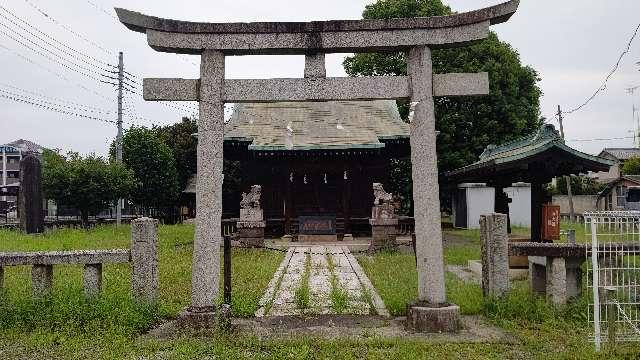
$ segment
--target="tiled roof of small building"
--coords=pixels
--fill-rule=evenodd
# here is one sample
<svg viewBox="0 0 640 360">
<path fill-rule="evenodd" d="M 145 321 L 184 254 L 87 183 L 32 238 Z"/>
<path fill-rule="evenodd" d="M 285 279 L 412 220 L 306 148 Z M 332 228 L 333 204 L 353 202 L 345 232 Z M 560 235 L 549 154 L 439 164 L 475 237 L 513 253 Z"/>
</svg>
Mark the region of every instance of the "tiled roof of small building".
<svg viewBox="0 0 640 360">
<path fill-rule="evenodd" d="M 617 159 L 622 161 L 627 160 L 632 157 L 640 157 L 640 148 L 606 148 L 598 155 L 601 156 L 608 154 Z"/>
<path fill-rule="evenodd" d="M 225 141 L 241 140 L 250 141 L 249 150 L 302 150 L 368 148 L 384 148 L 383 139 L 409 138 L 409 125 L 401 120 L 395 101 L 391 100 L 373 101 L 302 102 L 257 103 L 243 104 L 236 104 L 230 119 L 225 126 Z"/>
<path fill-rule="evenodd" d="M 608 168 L 613 165 L 612 161 L 600 157 L 587 154 L 579 151 L 567 146 L 554 126 L 550 124 L 545 124 L 536 132 L 530 135 L 504 144 L 499 146 L 489 145 L 480 156 L 478 161 L 474 163 L 458 169 L 448 172 L 446 176 L 457 176 L 480 169 L 493 167 L 504 164 L 516 163 L 521 160 L 529 158 L 554 148 L 561 150 L 566 153 L 574 156 L 582 161 L 587 161 L 593 166 L 600 168 Z"/>
</svg>

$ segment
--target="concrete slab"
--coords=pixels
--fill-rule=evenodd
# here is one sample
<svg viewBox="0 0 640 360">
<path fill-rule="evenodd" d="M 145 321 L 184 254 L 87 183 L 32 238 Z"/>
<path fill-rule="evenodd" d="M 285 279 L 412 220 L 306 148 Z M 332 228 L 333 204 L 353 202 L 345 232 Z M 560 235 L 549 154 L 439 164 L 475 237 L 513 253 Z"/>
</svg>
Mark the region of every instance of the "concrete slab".
<svg viewBox="0 0 640 360">
<path fill-rule="evenodd" d="M 256 317 L 270 316 L 321 315 L 336 314 L 332 304 L 332 290 L 346 291 L 348 300 L 346 308 L 341 312 L 345 314 L 364 315 L 375 313 L 388 316 L 388 312 L 379 296 L 347 247 L 343 246 L 308 245 L 290 247 L 285 258 L 273 278 L 261 301 L 261 307 L 256 313 Z M 310 301 L 310 309 L 299 310 L 294 295 L 300 286 L 305 269 L 306 260 L 309 255 L 311 262 L 311 270 L 309 279 Z M 371 296 L 365 297 L 365 292 Z M 373 298 L 370 304 L 368 298 Z M 331 260 L 331 267 L 327 259 Z"/>
</svg>

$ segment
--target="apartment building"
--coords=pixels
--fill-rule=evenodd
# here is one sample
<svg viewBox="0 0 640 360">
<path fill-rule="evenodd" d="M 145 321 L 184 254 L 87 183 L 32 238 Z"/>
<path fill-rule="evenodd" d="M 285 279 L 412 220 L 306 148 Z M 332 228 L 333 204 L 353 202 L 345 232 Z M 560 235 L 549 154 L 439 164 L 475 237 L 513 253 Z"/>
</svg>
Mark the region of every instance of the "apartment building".
<svg viewBox="0 0 640 360">
<path fill-rule="evenodd" d="M 25 154 L 31 152 L 42 156 L 43 147 L 28 140 L 20 139 L 0 146 L 0 189 L 9 186 L 18 186 L 20 177 L 20 161 Z M 4 202 L 4 206 L 10 206 L 15 204 L 16 198 L 15 196 L 2 195 L 3 190 L 0 190 L 0 201 Z"/>
</svg>

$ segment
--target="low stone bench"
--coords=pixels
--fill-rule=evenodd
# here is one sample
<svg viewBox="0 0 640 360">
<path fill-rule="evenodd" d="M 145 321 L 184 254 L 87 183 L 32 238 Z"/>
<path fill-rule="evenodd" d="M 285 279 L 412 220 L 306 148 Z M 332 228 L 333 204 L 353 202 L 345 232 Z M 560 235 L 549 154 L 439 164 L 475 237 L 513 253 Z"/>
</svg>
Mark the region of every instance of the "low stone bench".
<svg viewBox="0 0 640 360">
<path fill-rule="evenodd" d="M 536 294 L 546 296 L 549 301 L 555 304 L 565 304 L 568 299 L 579 296 L 581 292 L 582 271 L 581 266 L 586 259 L 587 249 L 585 245 L 571 244 L 524 242 L 510 244 L 509 249 L 510 255 L 523 256 L 528 256 L 529 262 L 529 278 L 531 291 Z"/>
<path fill-rule="evenodd" d="M 130 263 L 132 267 L 132 284 L 134 299 L 150 302 L 157 300 L 158 279 L 157 229 L 158 221 L 153 219 L 141 218 L 132 221 L 131 249 L 59 251 L 43 252 L 0 252 L 0 292 L 4 283 L 4 267 L 13 266 L 32 266 L 32 288 L 34 296 L 42 296 L 50 293 L 53 283 L 53 265 L 84 265 L 83 285 L 85 296 L 95 296 L 101 293 L 102 285 L 102 270 L 103 264 L 109 263 L 113 264 Z"/>
<path fill-rule="evenodd" d="M 50 293 L 53 282 L 53 265 L 84 265 L 83 280 L 84 291 L 86 295 L 91 296 L 97 295 L 101 292 L 102 284 L 102 265 L 105 263 L 130 263 L 131 251 L 127 249 L 116 249 L 112 250 L 91 250 L 69 251 L 35 252 L 24 252 L 0 253 L 0 287 L 3 282 L 4 267 L 11 266 L 32 265 L 32 287 L 34 296 L 40 296 Z"/>
<path fill-rule="evenodd" d="M 545 295 L 550 302 L 557 304 L 565 304 L 569 298 L 580 296 L 582 288 L 582 265 L 591 252 L 591 245 L 560 243 L 545 243 L 525 242 L 509 244 L 509 255 L 528 256 L 529 262 L 529 279 L 532 292 L 541 295 Z M 640 246 L 634 245 L 625 245 L 626 250 L 640 255 Z M 616 247 L 616 244 L 601 244 L 600 248 Z"/>
</svg>

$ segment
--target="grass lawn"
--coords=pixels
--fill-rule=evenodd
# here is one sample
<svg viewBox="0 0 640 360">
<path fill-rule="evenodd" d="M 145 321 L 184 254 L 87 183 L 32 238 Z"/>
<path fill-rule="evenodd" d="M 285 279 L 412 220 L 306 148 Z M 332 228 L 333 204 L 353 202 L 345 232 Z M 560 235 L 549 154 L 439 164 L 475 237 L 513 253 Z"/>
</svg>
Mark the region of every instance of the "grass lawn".
<svg viewBox="0 0 640 360">
<path fill-rule="evenodd" d="M 95 359 L 134 358 L 155 359 L 207 358 L 228 359 L 250 358 L 267 359 L 350 359 L 363 358 L 432 359 L 577 358 L 594 358 L 593 347 L 587 340 L 584 312 L 587 308 L 581 303 L 562 309 L 554 309 L 541 300 L 530 298 L 525 284 L 517 284 L 510 298 L 495 302 L 483 302 L 479 286 L 466 284 L 447 274 L 446 280 L 449 300 L 461 306 L 464 314 L 484 314 L 496 324 L 514 333 L 519 344 L 436 344 L 399 338 L 325 339 L 304 336 L 287 339 L 266 339 L 245 335 L 202 336 L 186 333 L 173 340 L 157 340 L 140 335 L 164 318 L 174 316 L 189 303 L 193 226 L 160 226 L 160 303 L 156 306 L 140 306 L 130 299 L 130 270 L 128 265 L 106 265 L 104 269 L 104 293 L 99 299 L 87 300 L 81 294 L 81 266 L 55 266 L 53 295 L 40 300 L 32 299 L 30 293 L 30 268 L 25 266 L 5 268 L 5 291 L 0 297 L 0 359 L 90 358 Z M 129 248 L 130 228 L 105 226 L 87 232 L 79 230 L 59 230 L 43 236 L 27 236 L 9 231 L 0 231 L 0 251 L 18 251 Z M 266 286 L 285 254 L 273 251 L 233 249 L 233 311 L 236 316 L 252 316 Z M 393 314 L 402 314 L 407 301 L 416 298 L 417 289 L 414 256 L 395 253 L 384 253 L 371 257 L 361 256 L 359 260 Z M 480 253 L 477 239 L 446 248 L 447 262 L 462 263 Z M 637 353 L 625 352 L 618 357 L 634 358 Z M 612 355 L 604 352 L 602 358 Z"/>
<path fill-rule="evenodd" d="M 588 341 L 590 327 L 587 323 L 588 306 L 585 299 L 581 298 L 564 307 L 557 308 L 530 294 L 527 281 L 512 282 L 512 291 L 508 298 L 500 300 L 484 300 L 480 285 L 466 283 L 449 273 L 445 277 L 448 300 L 460 306 L 462 313 L 468 315 L 484 315 L 494 324 L 507 330 L 515 336 L 519 344 L 511 346 L 506 350 L 496 346 L 495 353 L 501 353 L 507 358 L 565 358 L 569 359 L 600 358 L 619 358 L 623 359 L 640 358 L 640 347 L 633 343 L 619 347 L 614 351 L 606 349 L 599 354 L 595 353 L 593 344 Z M 417 298 L 417 275 L 414 256 L 393 252 L 389 252 L 371 256 L 358 256 L 359 262 L 381 296 L 392 315 L 404 315 L 406 303 Z M 467 239 L 468 241 L 455 241 L 445 247 L 445 263 L 450 264 L 466 264 L 469 259 L 480 259 L 480 241 L 479 230 L 447 230 L 447 233 Z M 514 228 L 514 233 L 525 235 L 529 230 L 525 228 Z M 580 228 L 580 224 L 563 224 L 562 228 Z"/>
</svg>

